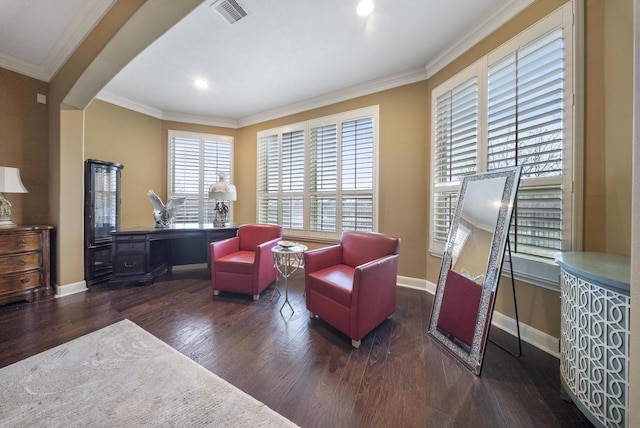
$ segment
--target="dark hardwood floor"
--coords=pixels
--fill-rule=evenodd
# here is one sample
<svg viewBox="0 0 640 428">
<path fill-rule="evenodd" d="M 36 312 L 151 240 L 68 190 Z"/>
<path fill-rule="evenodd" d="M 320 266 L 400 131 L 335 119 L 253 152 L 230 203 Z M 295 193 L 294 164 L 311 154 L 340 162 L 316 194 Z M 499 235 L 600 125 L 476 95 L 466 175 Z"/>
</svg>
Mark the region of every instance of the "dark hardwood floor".
<svg viewBox="0 0 640 428">
<path fill-rule="evenodd" d="M 560 398 L 559 360 L 525 343 L 522 357 L 516 358 L 489 342 L 481 377 L 474 376 L 426 334 L 432 298 L 428 293 L 398 287 L 396 314 L 363 339 L 360 349 L 354 350 L 348 338 L 317 319 L 310 320 L 305 309 L 302 272 L 297 272 L 289 283 L 289 294 L 295 313 L 286 307 L 279 313 L 285 292 L 276 300 L 269 301 L 272 285 L 256 303 L 248 296 L 224 294 L 213 298 L 204 270 L 188 270 L 166 274 L 150 286 L 122 286 L 110 289 L 106 284 L 94 286 L 87 292 L 51 300 L 0 306 L 0 368 L 123 319 L 129 319 L 203 366 L 303 427 L 582 427 L 590 425 L 575 406 Z M 491 335 L 506 345 L 515 345 L 515 339 L 494 328 Z"/>
</svg>

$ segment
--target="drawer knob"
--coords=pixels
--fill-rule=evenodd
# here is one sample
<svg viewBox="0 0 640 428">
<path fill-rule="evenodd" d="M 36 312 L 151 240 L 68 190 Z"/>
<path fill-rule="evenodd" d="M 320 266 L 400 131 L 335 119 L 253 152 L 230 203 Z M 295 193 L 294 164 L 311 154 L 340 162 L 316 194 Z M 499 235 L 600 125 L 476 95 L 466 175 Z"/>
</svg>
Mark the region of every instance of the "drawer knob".
<svg viewBox="0 0 640 428">
<path fill-rule="evenodd" d="M 20 259 L 17 264 L 19 266 L 24 266 L 26 265 L 26 261 L 24 259 Z"/>
<path fill-rule="evenodd" d="M 126 268 L 131 268 L 136 266 L 137 262 L 135 261 L 133 262 L 125 262 L 124 265 Z"/>
<path fill-rule="evenodd" d="M 30 282 L 30 278 L 26 277 L 24 278 L 20 281 L 24 284 L 26 284 Z"/>
<path fill-rule="evenodd" d="M 18 239 L 17 246 L 20 247 L 25 246 L 26 244 L 26 240 L 22 239 L 20 239 L 19 241 Z"/>
</svg>

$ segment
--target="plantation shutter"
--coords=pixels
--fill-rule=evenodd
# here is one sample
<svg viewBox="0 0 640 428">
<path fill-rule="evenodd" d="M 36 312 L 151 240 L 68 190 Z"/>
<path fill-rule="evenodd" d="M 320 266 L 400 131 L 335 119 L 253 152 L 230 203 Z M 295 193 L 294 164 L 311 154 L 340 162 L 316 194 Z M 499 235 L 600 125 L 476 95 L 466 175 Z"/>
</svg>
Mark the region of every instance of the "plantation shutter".
<svg viewBox="0 0 640 428">
<path fill-rule="evenodd" d="M 258 159 L 259 165 L 258 169 L 259 173 L 258 178 L 258 221 L 262 223 L 279 224 L 278 217 L 279 163 L 279 149 L 278 134 L 264 136 L 259 138 L 259 148 Z"/>
<path fill-rule="evenodd" d="M 365 118 L 343 122 L 341 129 L 342 140 L 341 151 L 341 179 L 342 183 L 341 216 L 342 222 L 341 227 L 342 231 L 352 230 L 365 231 L 373 231 L 374 225 L 373 215 L 374 211 L 373 190 L 374 182 L 374 137 L 373 120 L 370 116 Z"/>
<path fill-rule="evenodd" d="M 303 230 L 304 226 L 304 210 L 303 197 L 305 176 L 304 173 L 305 146 L 304 131 L 300 130 L 296 131 L 283 133 L 282 138 L 282 175 L 281 179 L 283 196 L 282 201 L 282 224 L 283 228 L 293 230 Z"/>
<path fill-rule="evenodd" d="M 522 178 L 515 210 L 515 220 L 512 224 L 511 235 L 512 250 L 519 253 L 547 257 L 551 257 L 561 249 L 562 229 L 562 175 L 564 135 L 564 54 L 561 28 L 557 28 L 489 66 L 488 71 L 488 148 L 487 167 L 489 171 L 518 165 L 522 166 Z"/>
<path fill-rule="evenodd" d="M 432 223 L 432 239 L 437 242 L 446 243 L 453 213 L 455 208 L 459 184 L 464 176 L 477 172 L 478 120 L 478 90 L 477 75 L 469 79 L 437 97 L 435 104 L 434 192 L 434 207 Z"/>
<path fill-rule="evenodd" d="M 377 161 L 376 156 L 378 108 L 374 106 L 258 132 L 258 221 L 280 223 L 289 237 L 336 240 L 344 230 L 374 231 L 377 226 L 376 188 L 377 184 Z"/>
<path fill-rule="evenodd" d="M 337 187 L 338 160 L 337 153 L 338 129 L 336 123 L 324 126 L 312 128 L 310 134 L 310 230 L 317 232 L 337 232 L 337 199 L 336 195 Z"/>
<path fill-rule="evenodd" d="M 202 223 L 212 221 L 211 207 L 208 198 L 208 190 L 210 185 L 218 181 L 218 173 L 224 173 L 228 179 L 231 175 L 232 151 L 232 144 L 227 141 L 221 141 L 205 136 L 170 134 L 169 143 L 169 184 L 168 199 L 182 197 L 186 198 L 185 204 L 176 212 L 175 223 Z"/>
</svg>

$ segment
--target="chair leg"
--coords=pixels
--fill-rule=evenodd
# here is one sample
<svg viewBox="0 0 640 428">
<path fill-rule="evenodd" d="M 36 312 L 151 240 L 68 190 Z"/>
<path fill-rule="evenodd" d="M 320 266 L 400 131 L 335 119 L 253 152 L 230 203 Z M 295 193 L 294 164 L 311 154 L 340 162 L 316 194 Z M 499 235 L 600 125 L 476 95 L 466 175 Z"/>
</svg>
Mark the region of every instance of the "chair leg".
<svg viewBox="0 0 640 428">
<path fill-rule="evenodd" d="M 260 294 L 254 294 L 253 296 L 253 300 L 255 301 L 259 300 L 260 296 Z"/>
<path fill-rule="evenodd" d="M 213 290 L 213 294 L 214 296 L 218 296 L 220 292 L 219 290 Z"/>
<path fill-rule="evenodd" d="M 313 312 L 312 311 L 308 311 L 309 317 L 311 319 L 313 319 L 315 316 Z"/>
<path fill-rule="evenodd" d="M 352 339 L 352 346 L 357 349 L 358 349 L 361 344 L 361 340 L 357 340 L 357 341 Z"/>
</svg>

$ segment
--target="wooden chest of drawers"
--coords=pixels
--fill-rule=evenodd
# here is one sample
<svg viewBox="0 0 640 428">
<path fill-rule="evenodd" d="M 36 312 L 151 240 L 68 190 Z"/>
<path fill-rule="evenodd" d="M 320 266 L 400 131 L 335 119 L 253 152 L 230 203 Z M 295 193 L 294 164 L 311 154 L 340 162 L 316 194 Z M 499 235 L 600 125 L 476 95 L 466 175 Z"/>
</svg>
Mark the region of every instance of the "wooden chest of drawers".
<svg viewBox="0 0 640 428">
<path fill-rule="evenodd" d="M 0 230 L 0 304 L 23 300 L 32 301 L 38 298 L 50 296 L 52 291 L 50 284 L 50 232 L 53 228 L 49 226 L 19 226 Z"/>
</svg>

